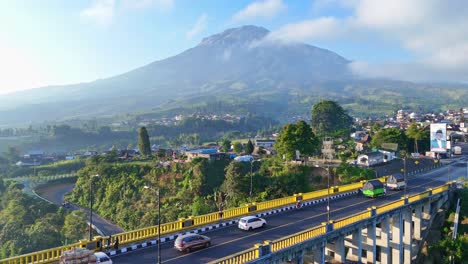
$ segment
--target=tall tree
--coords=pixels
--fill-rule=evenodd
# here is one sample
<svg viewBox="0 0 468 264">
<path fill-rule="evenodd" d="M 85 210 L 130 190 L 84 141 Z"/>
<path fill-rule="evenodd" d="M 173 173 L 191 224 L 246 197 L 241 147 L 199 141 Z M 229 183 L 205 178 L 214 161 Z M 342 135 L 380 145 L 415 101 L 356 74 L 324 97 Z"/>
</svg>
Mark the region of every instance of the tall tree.
<svg viewBox="0 0 468 264">
<path fill-rule="evenodd" d="M 230 150 L 231 146 L 231 141 L 227 139 L 224 139 L 221 144 L 221 150 L 224 152 L 228 152 Z"/>
<path fill-rule="evenodd" d="M 295 156 L 295 151 L 298 150 L 301 154 L 306 155 L 312 155 L 318 147 L 318 140 L 315 136 L 310 126 L 304 121 L 300 121 L 295 124 L 289 124 L 284 126 L 275 143 L 274 147 L 280 155 L 285 155 L 287 160 L 293 159 Z"/>
<path fill-rule="evenodd" d="M 243 195 L 244 183 L 244 177 L 245 173 L 244 168 L 242 162 L 231 162 L 226 168 L 226 172 L 225 179 L 221 187 L 221 191 L 226 194 L 226 201 L 228 206 L 236 206 Z"/>
<path fill-rule="evenodd" d="M 254 150 L 254 146 L 251 140 L 249 139 L 246 145 L 245 150 L 246 154 L 251 154 Z"/>
<path fill-rule="evenodd" d="M 234 152 L 239 154 L 240 153 L 244 150 L 243 149 L 242 143 L 238 142 L 235 142 L 233 146 L 233 150 Z"/>
<path fill-rule="evenodd" d="M 406 132 L 406 135 L 410 138 L 414 140 L 414 148 L 415 152 L 419 153 L 418 144 L 418 140 L 422 140 L 425 136 L 425 132 L 423 127 L 416 124 L 417 123 L 412 122 L 408 128 Z"/>
<path fill-rule="evenodd" d="M 318 135 L 343 136 L 349 135 L 349 133 L 353 120 L 339 104 L 333 101 L 322 101 L 312 106 L 311 117 L 311 124 L 314 132 Z"/>
<path fill-rule="evenodd" d="M 151 155 L 151 147 L 148 133 L 146 127 L 141 127 L 139 130 L 138 144 L 138 148 L 141 154 L 145 156 L 147 156 Z"/>
</svg>

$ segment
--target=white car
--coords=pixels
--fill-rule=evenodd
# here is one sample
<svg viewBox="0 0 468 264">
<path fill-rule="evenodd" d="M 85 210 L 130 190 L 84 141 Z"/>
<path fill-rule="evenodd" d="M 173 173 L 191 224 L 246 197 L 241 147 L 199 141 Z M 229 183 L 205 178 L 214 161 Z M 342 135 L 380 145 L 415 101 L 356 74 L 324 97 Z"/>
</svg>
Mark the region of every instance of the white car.
<svg viewBox="0 0 468 264">
<path fill-rule="evenodd" d="M 238 223 L 238 228 L 245 230 L 250 230 L 258 228 L 265 227 L 266 225 L 266 221 L 265 219 L 253 216 L 248 216 L 241 218 Z"/>
<path fill-rule="evenodd" d="M 111 259 L 106 253 L 102 252 L 95 252 L 94 254 L 96 257 L 96 263 L 103 264 L 113 264 L 112 260 Z"/>
</svg>

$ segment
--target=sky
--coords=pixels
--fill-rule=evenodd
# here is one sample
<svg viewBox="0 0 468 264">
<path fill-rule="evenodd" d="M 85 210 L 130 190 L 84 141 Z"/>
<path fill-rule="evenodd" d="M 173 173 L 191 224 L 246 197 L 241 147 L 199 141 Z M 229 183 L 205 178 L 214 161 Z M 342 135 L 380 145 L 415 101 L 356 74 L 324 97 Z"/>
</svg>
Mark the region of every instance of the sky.
<svg viewBox="0 0 468 264">
<path fill-rule="evenodd" d="M 57 85 L 87 82 L 120 74 L 145 65 L 175 55 L 198 44 L 203 38 L 230 28 L 250 24 L 264 27 L 271 31 L 264 40 L 282 45 L 301 42 L 331 50 L 352 61 L 348 67 L 358 76 L 368 78 L 378 77 L 421 82 L 435 81 L 468 82 L 468 1 L 462 0 L 258 0 L 196 0 L 43 0 L 39 1 L 21 0 L 0 0 L 0 94 L 50 85 Z"/>
</svg>

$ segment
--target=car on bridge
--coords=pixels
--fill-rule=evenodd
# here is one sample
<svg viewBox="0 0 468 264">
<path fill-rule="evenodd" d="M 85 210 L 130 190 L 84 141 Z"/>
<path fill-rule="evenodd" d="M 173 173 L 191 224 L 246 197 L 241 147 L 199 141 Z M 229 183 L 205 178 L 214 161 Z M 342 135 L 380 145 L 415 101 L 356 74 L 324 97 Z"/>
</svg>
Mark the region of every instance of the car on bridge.
<svg viewBox="0 0 468 264">
<path fill-rule="evenodd" d="M 175 249 L 179 250 L 179 251 L 188 253 L 195 249 L 201 248 L 208 247 L 211 245 L 211 240 L 209 237 L 202 235 L 191 233 L 190 233 L 183 235 L 179 235 L 175 241 L 174 245 Z"/>
<path fill-rule="evenodd" d="M 94 254 L 96 257 L 96 262 L 94 263 L 105 264 L 111 264 L 113 263 L 111 259 L 106 253 L 102 252 L 95 252 Z"/>
<path fill-rule="evenodd" d="M 248 216 L 241 218 L 238 223 L 238 228 L 245 230 L 250 230 L 258 228 L 265 227 L 266 225 L 266 221 L 265 219 L 253 216 Z"/>
</svg>

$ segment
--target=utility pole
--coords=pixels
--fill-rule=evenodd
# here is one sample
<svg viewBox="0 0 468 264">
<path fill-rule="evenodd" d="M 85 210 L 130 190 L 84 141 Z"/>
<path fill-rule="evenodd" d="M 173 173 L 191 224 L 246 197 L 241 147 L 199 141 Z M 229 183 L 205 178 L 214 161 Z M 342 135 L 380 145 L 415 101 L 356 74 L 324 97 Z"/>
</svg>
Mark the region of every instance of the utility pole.
<svg viewBox="0 0 468 264">
<path fill-rule="evenodd" d="M 333 158 L 333 156 L 335 152 L 333 144 L 333 138 L 329 137 L 325 137 L 323 140 L 322 150 L 322 154 L 324 158 L 324 161 L 327 161 L 328 158 L 327 171 L 327 223 L 330 222 L 331 218 L 330 213 L 330 164 Z"/>
<path fill-rule="evenodd" d="M 157 189 L 155 189 L 149 186 L 145 185 L 144 188 L 144 189 L 151 190 L 155 192 L 157 196 L 157 200 L 158 218 L 158 224 L 157 247 L 157 252 L 158 254 L 157 259 L 157 263 L 160 264 L 161 264 L 161 215 L 160 196 L 160 192 L 159 175 L 157 178 L 157 185 L 158 185 Z"/>
</svg>

